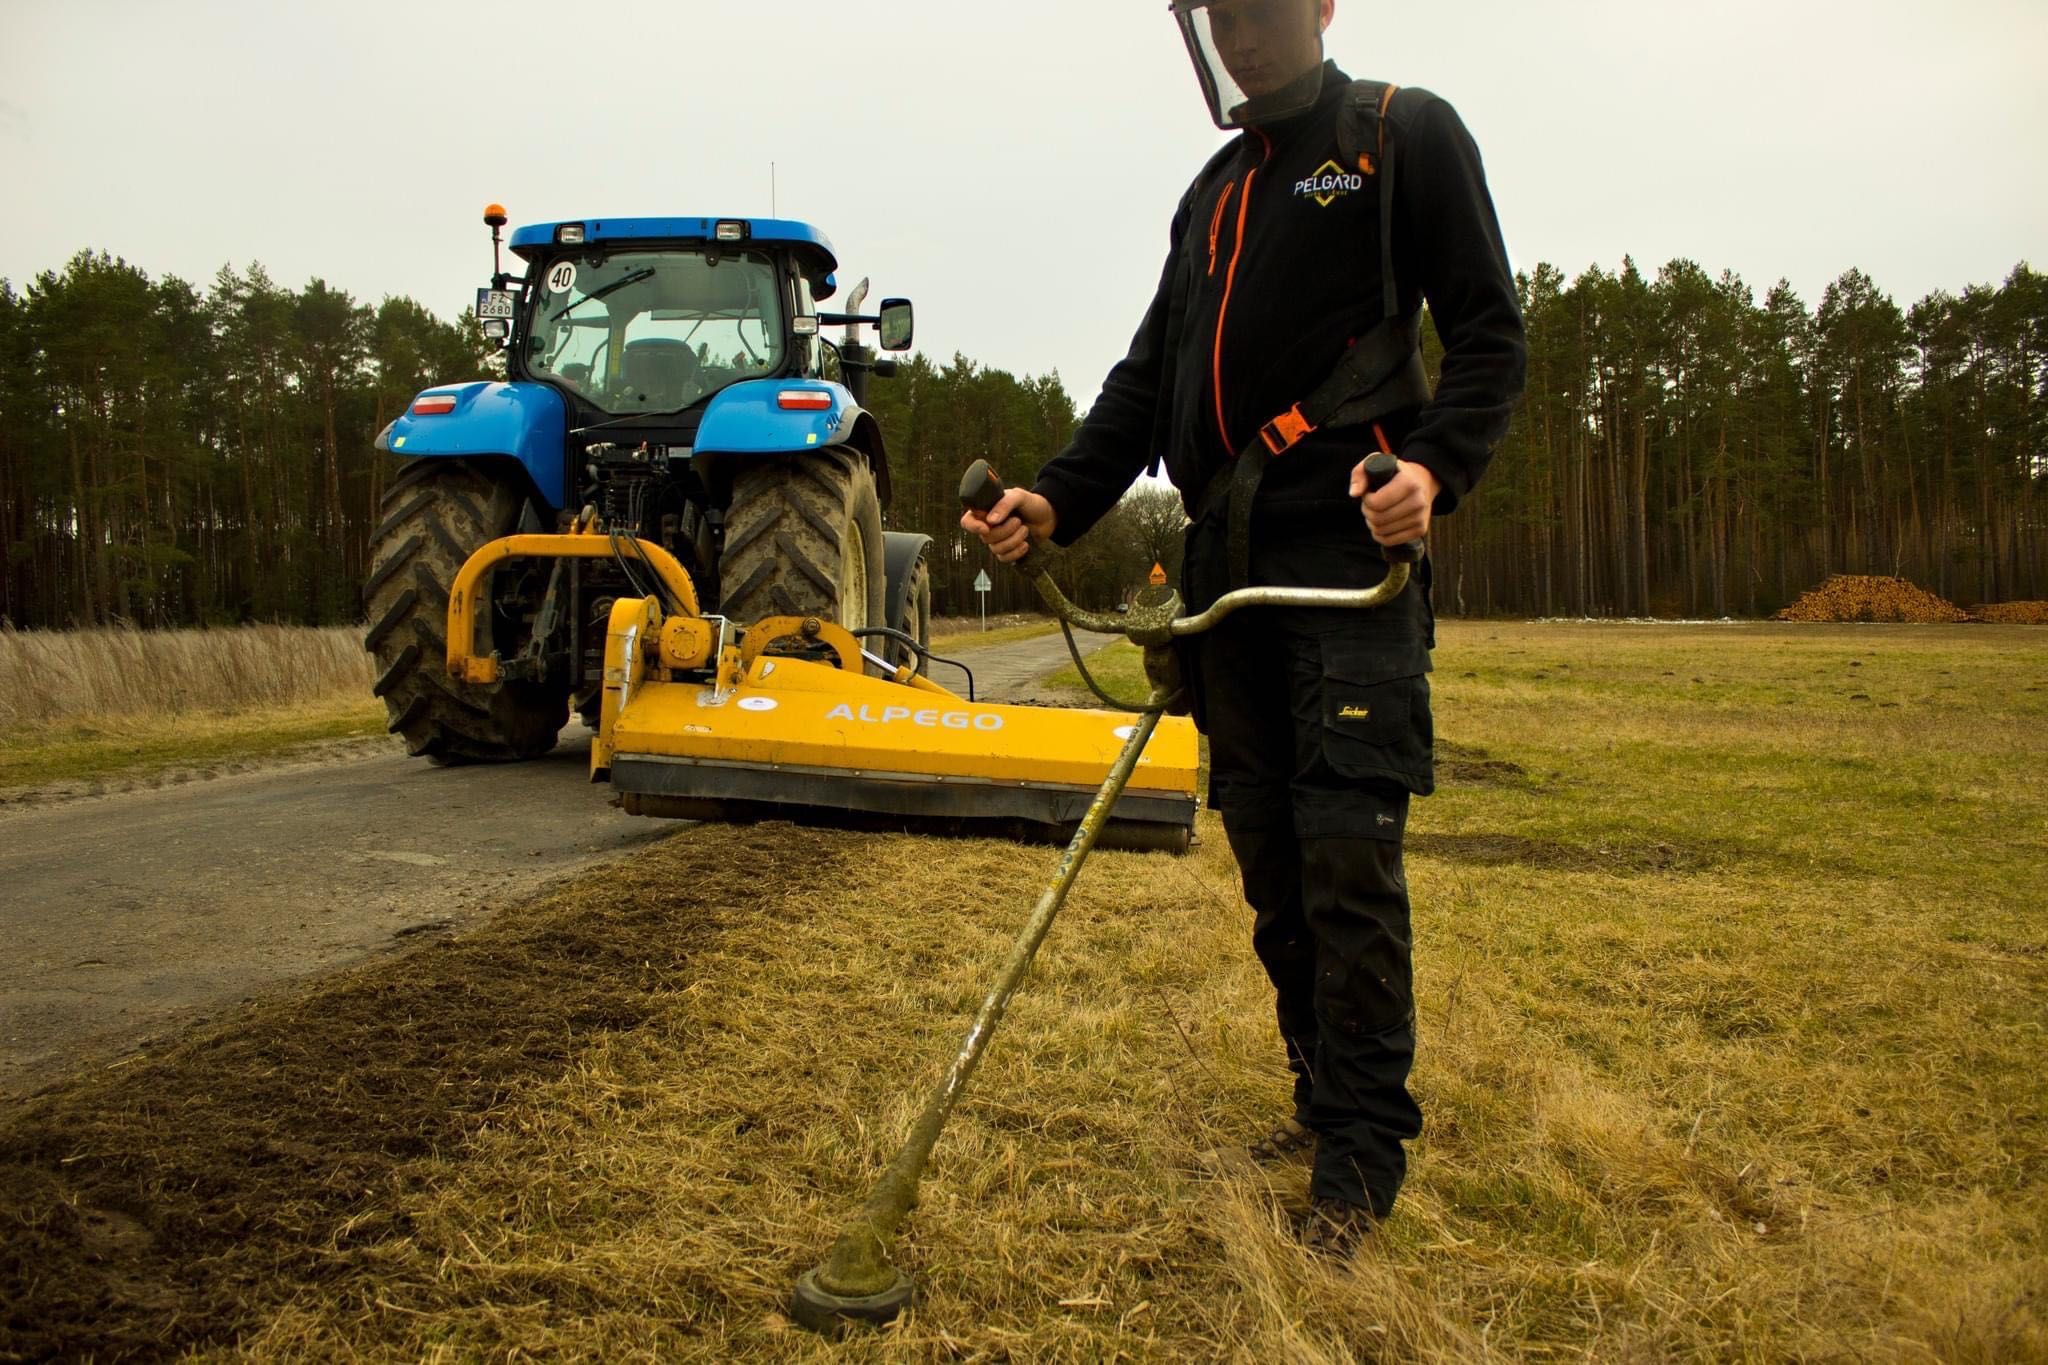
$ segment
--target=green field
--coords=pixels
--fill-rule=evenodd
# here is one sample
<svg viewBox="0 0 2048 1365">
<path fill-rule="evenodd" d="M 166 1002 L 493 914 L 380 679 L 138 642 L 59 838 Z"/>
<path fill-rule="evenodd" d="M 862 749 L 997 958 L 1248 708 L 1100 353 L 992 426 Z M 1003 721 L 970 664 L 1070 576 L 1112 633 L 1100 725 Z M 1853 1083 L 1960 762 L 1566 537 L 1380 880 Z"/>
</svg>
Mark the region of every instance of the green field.
<svg viewBox="0 0 2048 1365">
<path fill-rule="evenodd" d="M 1210 1175 L 1201 1155 L 1269 1125 L 1287 1091 L 1222 832 L 1205 813 L 1192 856 L 1097 854 L 939 1148 L 899 1254 L 924 1296 L 898 1327 L 830 1351 L 781 1316 L 791 1280 L 819 1257 L 944 1067 L 1054 854 L 1005 844 L 759 827 L 692 829 L 446 943 L 426 944 L 63 1085 L 0 1123 L 0 1356 L 193 1350 L 266 1359 L 634 1358 L 1436 1360 L 1512 1359 L 2001 1361 L 2048 1358 L 2048 928 L 2048 630 L 2026 627 L 1595 626 L 1446 623 L 1434 678 L 1442 787 L 1410 825 L 1422 1047 L 1414 1083 L 1429 1122 L 1398 1214 L 1351 1264 L 1310 1260 L 1285 1230 L 1306 1173 Z"/>
</svg>

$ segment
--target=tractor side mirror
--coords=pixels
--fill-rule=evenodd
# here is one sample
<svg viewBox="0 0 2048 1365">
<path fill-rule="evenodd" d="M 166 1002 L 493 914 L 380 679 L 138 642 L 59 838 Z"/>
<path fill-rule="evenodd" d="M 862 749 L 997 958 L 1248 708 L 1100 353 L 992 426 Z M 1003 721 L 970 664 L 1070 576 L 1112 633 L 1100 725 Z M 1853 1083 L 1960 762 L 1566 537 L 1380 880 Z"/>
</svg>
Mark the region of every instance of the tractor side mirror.
<svg viewBox="0 0 2048 1365">
<path fill-rule="evenodd" d="M 914 331 L 914 319 L 912 302 L 906 299 L 885 299 L 880 306 L 878 328 L 881 349 L 889 351 L 902 351 L 911 348 Z"/>
</svg>

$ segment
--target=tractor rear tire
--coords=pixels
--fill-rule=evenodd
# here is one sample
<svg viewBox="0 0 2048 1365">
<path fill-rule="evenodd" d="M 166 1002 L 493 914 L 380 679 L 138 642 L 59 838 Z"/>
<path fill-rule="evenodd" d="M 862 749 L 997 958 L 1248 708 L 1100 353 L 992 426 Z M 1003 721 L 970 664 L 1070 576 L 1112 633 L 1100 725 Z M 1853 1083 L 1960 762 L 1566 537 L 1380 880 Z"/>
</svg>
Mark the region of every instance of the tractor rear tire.
<svg viewBox="0 0 2048 1365">
<path fill-rule="evenodd" d="M 750 458 L 734 478 L 719 566 L 723 615 L 744 625 L 772 616 L 815 616 L 853 630 L 888 624 L 882 522 L 873 473 L 864 454 L 841 446 L 795 456 Z"/>
<path fill-rule="evenodd" d="M 448 590 L 461 566 L 479 546 L 517 530 L 530 505 L 525 493 L 461 459 L 419 459 L 401 471 L 382 502 L 383 520 L 372 537 L 371 570 L 363 592 L 369 626 L 364 643 L 377 660 L 379 674 L 372 691 L 386 702 L 390 731 L 403 737 L 411 754 L 444 763 L 513 761 L 538 757 L 552 749 L 568 715 L 567 687 L 524 681 L 481 686 L 455 681 L 446 671 Z"/>
<path fill-rule="evenodd" d="M 909 576 L 902 615 L 890 624 L 928 650 L 930 646 L 931 600 L 931 578 L 927 555 L 920 553 L 917 558 Z M 914 664 L 917 675 L 928 675 L 930 662 L 926 656 L 891 640 L 888 656 L 900 666 L 905 663 Z"/>
</svg>

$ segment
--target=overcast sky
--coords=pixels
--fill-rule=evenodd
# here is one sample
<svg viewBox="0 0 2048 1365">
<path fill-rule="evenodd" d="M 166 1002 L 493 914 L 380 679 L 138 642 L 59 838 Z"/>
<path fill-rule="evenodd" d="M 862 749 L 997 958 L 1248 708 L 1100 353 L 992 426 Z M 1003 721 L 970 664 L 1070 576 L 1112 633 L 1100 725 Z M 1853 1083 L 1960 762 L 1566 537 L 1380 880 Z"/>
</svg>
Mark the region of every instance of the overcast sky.
<svg viewBox="0 0 2048 1365">
<path fill-rule="evenodd" d="M 19 286 L 88 245 L 204 285 L 222 264 L 259 262 L 294 287 L 317 275 L 367 301 L 404 293 L 452 316 L 489 271 L 482 205 L 499 199 L 520 222 L 635 214 L 765 215 L 774 207 L 822 226 L 840 251 L 841 276 L 917 302 L 920 350 L 1035 373 L 1057 368 L 1084 405 L 1124 346 L 1156 281 L 1172 205 L 1217 143 L 1164 0 L 826 0 L 570 4 L 267 0 L 0 0 L 0 274 Z M 1682 255 L 1765 288 L 1782 275 L 1813 305 L 1828 280 L 1855 265 L 1906 305 L 1932 289 L 2000 280 L 2021 259 L 2048 266 L 2048 0 L 1781 0 L 1386 3 L 1340 0 L 1327 50 L 1353 74 L 1428 86 L 1457 105 L 1483 149 L 1514 266 L 1656 265 Z"/>
</svg>

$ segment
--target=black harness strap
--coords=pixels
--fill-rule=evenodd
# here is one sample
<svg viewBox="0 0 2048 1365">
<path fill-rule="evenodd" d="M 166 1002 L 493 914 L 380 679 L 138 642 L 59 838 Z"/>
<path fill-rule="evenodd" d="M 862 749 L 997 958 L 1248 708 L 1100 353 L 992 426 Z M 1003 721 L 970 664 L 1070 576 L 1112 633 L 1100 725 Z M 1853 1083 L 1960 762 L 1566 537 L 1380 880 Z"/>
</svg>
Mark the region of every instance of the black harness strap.
<svg viewBox="0 0 2048 1365">
<path fill-rule="evenodd" d="M 1349 88 L 1338 117 L 1337 138 L 1341 163 L 1369 176 L 1378 175 L 1381 189 L 1379 200 L 1384 316 L 1390 319 L 1399 314 L 1398 290 L 1393 267 L 1392 238 L 1393 214 L 1393 148 L 1386 133 L 1399 87 L 1388 82 L 1354 81 Z M 1434 97 L 1418 89 L 1403 100 L 1403 117 L 1412 117 L 1412 109 Z"/>
<path fill-rule="evenodd" d="M 1398 410 L 1428 401 L 1431 396 L 1419 348 L 1420 315 L 1412 314 L 1381 322 L 1347 349 L 1329 377 L 1292 409 L 1267 424 L 1213 480 L 1203 499 L 1205 511 L 1217 495 L 1227 498 L 1227 548 L 1231 590 L 1249 585 L 1250 520 L 1257 490 L 1269 463 L 1315 430 L 1367 424 Z"/>
<path fill-rule="evenodd" d="M 1385 136 L 1396 88 L 1389 84 L 1354 82 L 1340 111 L 1337 142 L 1344 161 L 1377 178 L 1384 312 L 1383 320 L 1347 348 L 1328 377 L 1295 406 L 1269 422 L 1210 483 L 1201 500 L 1200 515 L 1206 515 L 1219 497 L 1226 499 L 1229 589 L 1248 586 L 1251 512 L 1267 465 L 1317 429 L 1363 425 L 1432 397 L 1420 350 L 1420 312 L 1401 313 L 1393 261 L 1394 177 L 1396 145 Z M 1416 90 L 1413 106 L 1433 97 Z"/>
</svg>

